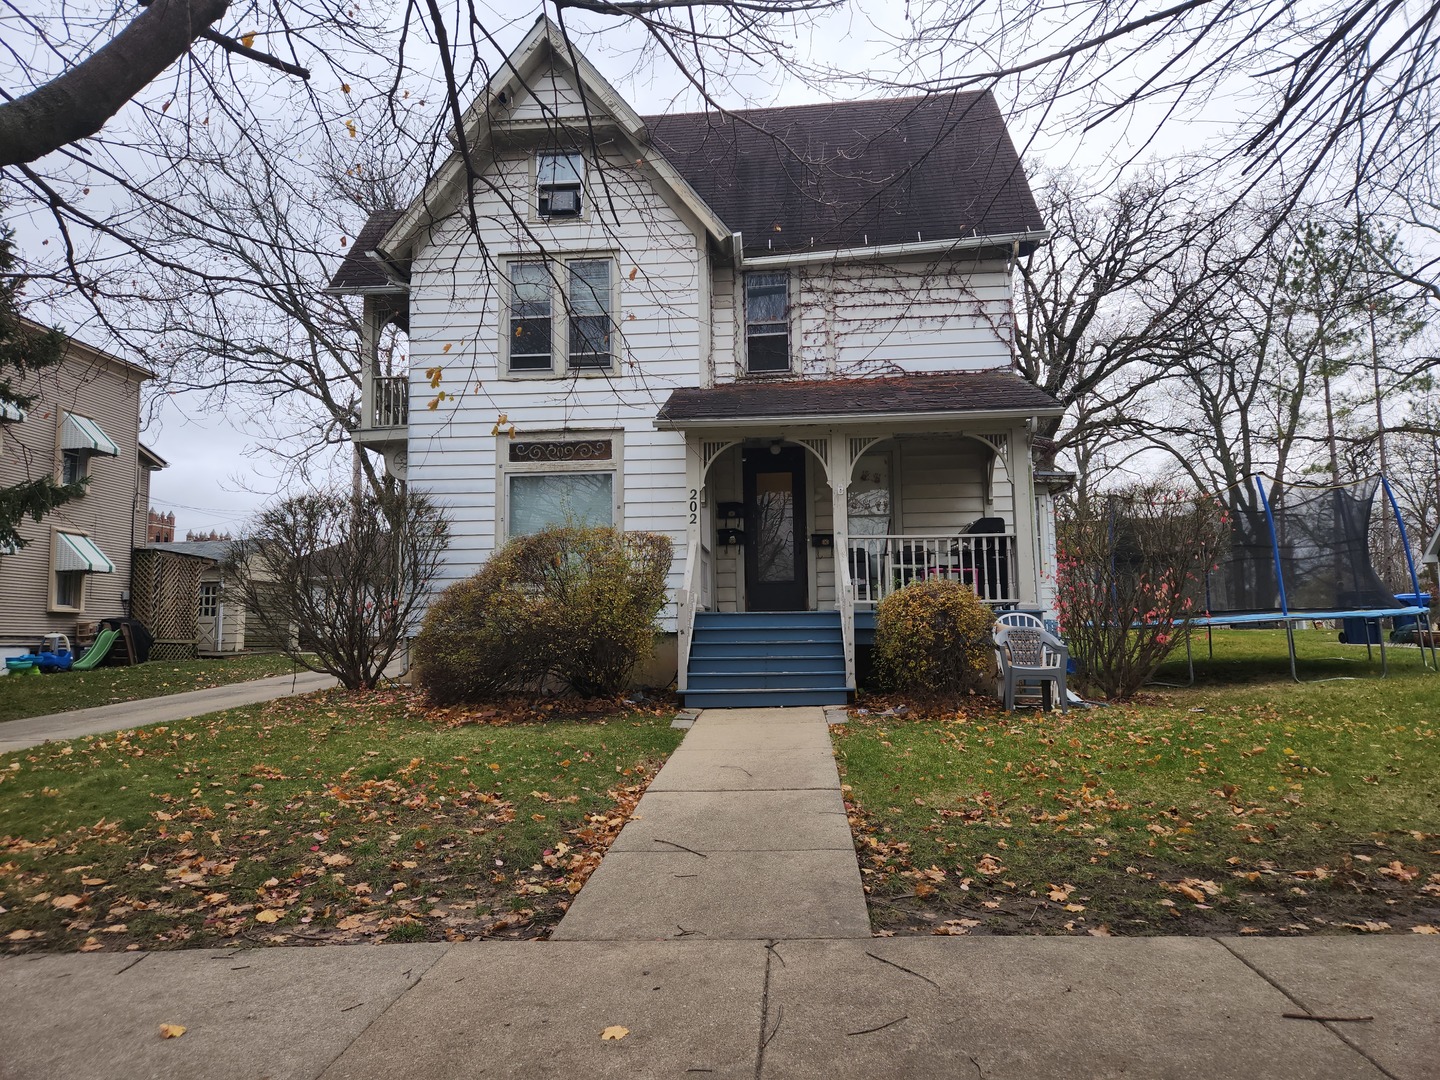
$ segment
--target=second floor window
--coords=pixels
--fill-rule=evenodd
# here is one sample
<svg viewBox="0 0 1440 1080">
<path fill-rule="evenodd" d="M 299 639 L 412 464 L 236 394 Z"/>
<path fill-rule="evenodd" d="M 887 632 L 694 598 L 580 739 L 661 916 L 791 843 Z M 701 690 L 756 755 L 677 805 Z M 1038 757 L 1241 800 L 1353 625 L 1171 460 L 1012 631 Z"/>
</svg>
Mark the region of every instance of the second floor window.
<svg viewBox="0 0 1440 1080">
<path fill-rule="evenodd" d="M 565 153 L 539 153 L 536 162 L 537 192 L 537 211 L 540 218 L 577 217 L 582 215 L 583 204 L 584 158 L 581 154 Z"/>
<path fill-rule="evenodd" d="M 783 272 L 751 272 L 745 275 L 745 315 L 746 369 L 752 373 L 783 372 L 790 371 L 788 275 Z"/>
<path fill-rule="evenodd" d="M 509 367 L 511 371 L 548 371 L 553 369 L 552 346 L 552 280 L 547 263 L 512 263 L 509 268 L 511 291 L 509 339 Z"/>
<path fill-rule="evenodd" d="M 607 371 L 613 369 L 615 353 L 615 273 L 612 259 L 584 259 L 556 262 L 517 262 L 508 265 L 510 288 L 507 346 L 510 373 L 555 372 L 557 355 L 564 358 L 563 368 L 570 370 Z"/>
<path fill-rule="evenodd" d="M 609 260 L 577 260 L 568 264 L 568 306 L 569 310 L 568 339 L 568 360 L 570 368 L 609 369 L 612 365 L 611 334 L 611 265 Z"/>
</svg>

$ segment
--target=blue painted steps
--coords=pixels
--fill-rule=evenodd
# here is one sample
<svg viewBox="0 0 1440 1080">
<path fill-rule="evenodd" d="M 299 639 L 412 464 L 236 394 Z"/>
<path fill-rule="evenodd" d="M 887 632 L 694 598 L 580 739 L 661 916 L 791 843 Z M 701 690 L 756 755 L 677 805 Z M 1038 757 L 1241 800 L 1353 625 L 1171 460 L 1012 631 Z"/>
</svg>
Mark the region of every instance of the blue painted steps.
<svg viewBox="0 0 1440 1080">
<path fill-rule="evenodd" d="M 696 616 L 688 670 L 688 688 L 682 697 L 686 707 L 763 707 L 844 704 L 850 699 L 846 686 L 842 631 L 838 612 L 717 613 L 707 611 Z"/>
<path fill-rule="evenodd" d="M 861 609 L 857 608 L 854 614 L 855 626 L 855 637 L 857 646 L 873 646 L 875 638 L 876 618 L 876 613 L 874 609 Z"/>
</svg>

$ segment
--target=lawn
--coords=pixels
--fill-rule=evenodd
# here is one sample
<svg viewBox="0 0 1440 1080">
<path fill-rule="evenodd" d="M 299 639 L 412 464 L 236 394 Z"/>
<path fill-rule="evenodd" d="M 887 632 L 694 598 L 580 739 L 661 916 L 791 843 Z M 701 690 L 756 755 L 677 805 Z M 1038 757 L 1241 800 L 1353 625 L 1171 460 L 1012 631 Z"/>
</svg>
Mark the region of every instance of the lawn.
<svg viewBox="0 0 1440 1080">
<path fill-rule="evenodd" d="M 958 711 L 918 710 L 905 717 L 858 715 L 834 736 L 875 928 L 882 933 L 1016 933 L 1133 934 L 1434 932 L 1440 918 L 1440 677 L 1420 670 L 1415 648 L 1392 650 L 1391 676 L 1297 685 L 1290 680 L 1281 631 L 1216 632 L 1214 662 L 1209 662 L 1203 636 L 1197 643 L 1198 685 L 1156 690 L 1135 704 L 1048 714 L 1004 712 L 977 701 Z M 1331 631 L 1298 634 L 1302 677 L 1371 671 L 1363 646 L 1340 646 Z M 1171 665 L 1161 676 L 1183 682 L 1183 665 Z"/>
<path fill-rule="evenodd" d="M 12 674 L 0 677 L 0 722 L 22 718 L 167 695 L 291 673 L 296 667 L 290 660 L 277 654 L 256 654 L 223 659 L 209 659 L 167 662 L 156 661 L 136 666 L 98 668 L 87 672 L 66 672 L 37 676 Z"/>
<path fill-rule="evenodd" d="M 338 690 L 0 756 L 0 938 L 12 949 L 118 950 L 157 947 L 379 940 L 457 940 L 486 936 L 542 936 L 553 926 L 682 732 L 668 727 L 674 711 L 526 721 L 424 712 L 406 690 L 351 695 Z"/>
</svg>

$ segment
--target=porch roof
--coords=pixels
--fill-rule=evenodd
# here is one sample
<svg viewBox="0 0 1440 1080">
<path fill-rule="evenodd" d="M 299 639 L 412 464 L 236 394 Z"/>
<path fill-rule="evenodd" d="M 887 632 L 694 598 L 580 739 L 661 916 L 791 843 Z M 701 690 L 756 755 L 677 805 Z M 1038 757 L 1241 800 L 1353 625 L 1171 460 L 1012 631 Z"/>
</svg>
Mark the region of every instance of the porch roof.
<svg viewBox="0 0 1440 1080">
<path fill-rule="evenodd" d="M 832 379 L 750 380 L 702 388 L 675 389 L 657 415 L 656 426 L 677 428 L 739 424 L 754 420 L 783 420 L 813 423 L 841 420 L 902 420 L 909 417 L 981 419 L 1060 415 L 1064 409 L 1053 397 L 1013 372 L 1001 370 L 975 372 Z"/>
</svg>

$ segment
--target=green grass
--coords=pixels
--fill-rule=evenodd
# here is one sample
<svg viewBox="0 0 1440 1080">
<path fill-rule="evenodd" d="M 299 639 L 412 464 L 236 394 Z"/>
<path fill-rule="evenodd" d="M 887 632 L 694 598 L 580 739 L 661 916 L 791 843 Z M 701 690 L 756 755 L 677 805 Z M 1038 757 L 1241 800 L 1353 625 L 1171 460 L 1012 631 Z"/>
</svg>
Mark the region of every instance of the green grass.
<svg viewBox="0 0 1440 1080">
<path fill-rule="evenodd" d="M 1290 932 L 1440 925 L 1440 676 L 1420 670 L 1415 648 L 1394 648 L 1390 676 L 1297 685 L 1290 680 L 1282 631 L 1216 631 L 1214 662 L 1197 641 L 1197 687 L 1154 690 L 1134 704 L 1060 714 L 1005 713 L 987 706 L 906 718 L 863 716 L 836 735 L 837 753 L 858 827 L 861 863 L 877 927 L 895 932 L 1126 933 Z M 1297 634 L 1303 678 L 1374 671 L 1362 646 L 1340 646 L 1331 631 Z M 1183 665 L 1172 664 L 1161 676 L 1184 678 Z"/>
<path fill-rule="evenodd" d="M 255 654 L 223 659 L 208 659 L 170 662 L 156 661 L 131 667 L 104 667 L 86 672 L 63 672 L 39 676 L 10 674 L 0 677 L 0 722 L 17 719 L 167 695 L 291 673 L 295 668 L 290 660 L 277 654 Z"/>
<path fill-rule="evenodd" d="M 585 722 L 465 723 L 429 716 L 403 691 L 351 695 L 335 691 L 0 756 L 0 940 L 15 948 L 105 949 L 323 940 L 414 940 L 545 933 L 596 862 L 648 777 L 680 740 L 667 714 L 624 714 Z"/>
</svg>

